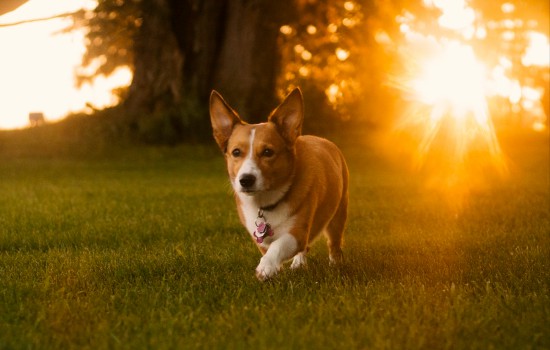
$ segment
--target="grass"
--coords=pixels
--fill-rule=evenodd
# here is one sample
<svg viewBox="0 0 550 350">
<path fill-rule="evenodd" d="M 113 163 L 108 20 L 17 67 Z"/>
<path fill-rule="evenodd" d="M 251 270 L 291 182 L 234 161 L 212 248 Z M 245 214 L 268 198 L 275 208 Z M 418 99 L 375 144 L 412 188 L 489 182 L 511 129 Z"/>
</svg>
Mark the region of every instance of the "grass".
<svg viewBox="0 0 550 350">
<path fill-rule="evenodd" d="M 550 211 L 548 137 L 540 135 L 503 140 L 511 171 L 508 178 L 486 182 L 471 189 L 458 208 L 445 193 L 425 187 L 425 174 L 408 172 L 407 167 L 385 159 L 372 148 L 344 146 L 351 172 L 351 200 L 345 250 L 346 263 L 338 268 L 329 268 L 327 249 L 322 241 L 311 249 L 308 269 L 300 271 L 285 270 L 271 282 L 259 283 L 253 274 L 260 255 L 238 222 L 222 160 L 215 149 L 203 146 L 123 149 L 88 155 L 44 147 L 27 152 L 5 135 L 0 137 L 0 238 L 0 348 L 11 349 L 119 349 L 526 349 L 550 349 Z"/>
</svg>

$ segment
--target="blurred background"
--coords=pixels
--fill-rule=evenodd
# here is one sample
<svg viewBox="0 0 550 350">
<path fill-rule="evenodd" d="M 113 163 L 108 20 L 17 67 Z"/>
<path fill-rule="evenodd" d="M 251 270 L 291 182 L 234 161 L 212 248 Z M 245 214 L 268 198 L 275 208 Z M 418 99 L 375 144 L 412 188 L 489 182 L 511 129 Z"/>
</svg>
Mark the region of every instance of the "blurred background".
<svg viewBox="0 0 550 350">
<path fill-rule="evenodd" d="M 421 164 L 424 153 L 440 138 L 453 139 L 458 156 L 474 143 L 480 143 L 493 154 L 500 152 L 494 130 L 519 130 L 542 133 L 548 131 L 549 99 L 549 5 L 547 0 L 512 1 L 422 0 L 376 0 L 78 0 L 3 0 L 0 5 L 0 129 L 13 129 L 73 121 L 72 128 L 94 129 L 94 138 L 126 138 L 152 144 L 172 144 L 210 140 L 208 97 L 212 89 L 218 90 L 246 121 L 259 122 L 294 86 L 302 87 L 306 102 L 306 132 L 358 136 L 362 130 L 390 130 L 413 142 Z"/>
</svg>

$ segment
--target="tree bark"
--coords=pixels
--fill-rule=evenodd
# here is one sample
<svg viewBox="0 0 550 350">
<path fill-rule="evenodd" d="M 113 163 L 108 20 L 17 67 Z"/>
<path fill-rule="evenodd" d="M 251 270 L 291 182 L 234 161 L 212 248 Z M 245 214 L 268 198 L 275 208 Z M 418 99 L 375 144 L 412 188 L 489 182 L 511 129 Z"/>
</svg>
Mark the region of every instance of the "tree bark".
<svg viewBox="0 0 550 350">
<path fill-rule="evenodd" d="M 217 90 L 250 122 L 257 122 L 264 119 L 269 111 L 276 106 L 276 83 L 278 74 L 280 70 L 280 56 L 277 44 L 279 29 L 284 19 L 283 13 L 288 10 L 290 1 L 248 0 L 231 0 L 228 4 L 224 34 L 220 43 L 220 51 L 218 60 L 214 70 L 212 85 Z"/>
<path fill-rule="evenodd" d="M 268 0 L 152 0 L 143 2 L 143 23 L 135 42 L 135 72 L 126 103 L 132 113 L 155 113 L 179 104 L 184 100 L 191 100 L 206 108 L 210 91 L 217 88 L 244 117 L 252 123 L 264 118 L 276 103 L 276 79 L 280 69 L 280 59 L 277 46 L 277 37 L 285 15 L 292 7 L 293 0 L 274 1 Z"/>
<path fill-rule="evenodd" d="M 226 20 L 227 6 L 227 0 L 171 0 L 172 18 L 172 27 L 181 51 L 184 57 L 183 70 L 183 94 L 188 98 L 206 101 L 212 88 L 216 64 L 219 54 Z"/>
<path fill-rule="evenodd" d="M 142 2 L 142 24 L 134 41 L 135 60 L 134 65 L 134 74 L 125 103 L 131 116 L 157 114 L 181 102 L 182 84 L 182 73 L 183 55 L 178 46 L 176 37 L 170 24 L 171 14 L 168 0 L 151 0 Z"/>
</svg>

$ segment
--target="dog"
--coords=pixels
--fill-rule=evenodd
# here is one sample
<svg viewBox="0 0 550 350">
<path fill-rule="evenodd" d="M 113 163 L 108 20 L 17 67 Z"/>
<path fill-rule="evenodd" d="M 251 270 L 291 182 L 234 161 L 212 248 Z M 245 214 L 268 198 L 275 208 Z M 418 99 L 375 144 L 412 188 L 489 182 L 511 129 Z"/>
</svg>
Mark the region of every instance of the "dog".
<svg viewBox="0 0 550 350">
<path fill-rule="evenodd" d="M 212 91 L 210 98 L 210 115 L 214 138 L 224 155 L 230 180 L 234 193 L 240 220 L 263 255 L 255 271 L 257 279 L 264 281 L 276 275 L 286 261 L 292 259 L 291 269 L 307 266 L 306 254 L 311 243 L 322 233 L 327 237 L 330 264 L 340 264 L 343 258 L 342 247 L 348 204 L 348 169 L 343 154 L 334 143 L 319 137 L 301 135 L 304 113 L 302 92 L 296 87 L 269 116 L 267 122 L 256 124 L 249 124 L 243 121 L 218 92 Z"/>
</svg>

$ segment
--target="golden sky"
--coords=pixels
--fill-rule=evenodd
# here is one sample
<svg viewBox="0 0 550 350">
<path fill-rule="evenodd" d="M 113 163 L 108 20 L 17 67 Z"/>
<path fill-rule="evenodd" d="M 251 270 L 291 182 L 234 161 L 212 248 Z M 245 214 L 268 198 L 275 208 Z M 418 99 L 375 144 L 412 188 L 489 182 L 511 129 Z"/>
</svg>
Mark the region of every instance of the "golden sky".
<svg viewBox="0 0 550 350">
<path fill-rule="evenodd" d="M 93 86 L 85 85 L 78 91 L 75 86 L 74 69 L 80 64 L 85 48 L 83 42 L 84 35 L 82 31 L 67 33 L 59 32 L 71 24 L 70 18 L 57 18 L 49 20 L 4 27 L 0 27 L 0 45 L 1 49 L 0 62 L 0 129 L 22 128 L 28 125 L 28 113 L 33 112 L 43 112 L 48 122 L 59 120 L 69 113 L 84 110 L 88 101 L 97 108 L 117 103 L 110 91 L 115 87 L 129 84 L 132 75 L 129 70 L 121 69 L 108 79 L 100 77 L 94 82 Z M 53 16 L 95 6 L 95 0 L 31 0 L 14 11 L 0 16 L 0 24 L 14 23 L 19 21 Z"/>
</svg>

